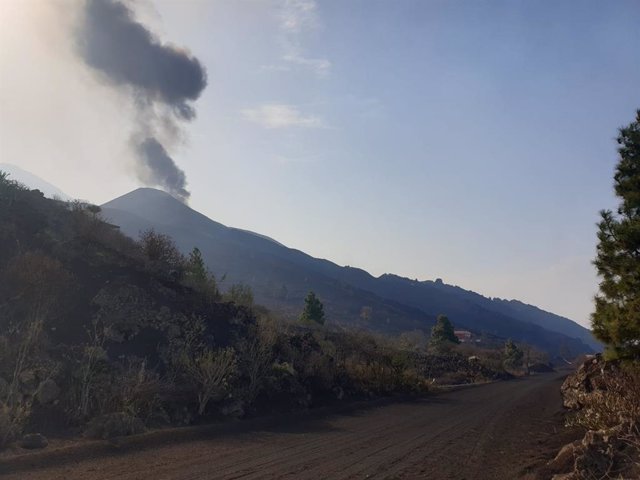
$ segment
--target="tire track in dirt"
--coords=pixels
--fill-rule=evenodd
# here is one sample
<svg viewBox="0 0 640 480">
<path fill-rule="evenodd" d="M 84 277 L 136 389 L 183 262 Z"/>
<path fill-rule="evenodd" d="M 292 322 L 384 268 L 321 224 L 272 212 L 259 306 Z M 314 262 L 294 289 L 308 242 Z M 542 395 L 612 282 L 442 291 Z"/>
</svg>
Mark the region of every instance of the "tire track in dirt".
<svg viewBox="0 0 640 480">
<path fill-rule="evenodd" d="M 294 418 L 271 427 L 202 437 L 142 450 L 93 456 L 89 458 L 72 455 L 67 463 L 17 471 L 0 477 L 10 480 L 104 480 L 116 478 L 124 480 L 195 480 L 318 479 L 419 479 L 514 480 L 535 454 L 536 438 L 549 434 L 557 422 L 552 417 L 560 407 L 559 395 L 560 375 L 551 374 L 523 380 L 503 382 L 444 393 L 420 400 L 373 407 L 352 413 Z M 496 452 L 504 452 L 501 458 Z"/>
<path fill-rule="evenodd" d="M 310 449 L 294 448 L 292 454 L 286 457 L 278 456 L 275 460 L 275 464 L 281 469 L 283 465 L 289 464 L 288 459 L 294 461 L 303 457 L 305 464 L 311 461 L 317 462 L 333 457 L 340 452 L 343 457 L 345 454 L 345 447 L 350 447 L 346 450 L 353 451 L 359 450 L 359 441 L 364 440 L 368 443 L 375 444 L 384 438 L 390 435 L 390 425 L 383 424 L 374 429 L 362 429 L 358 431 L 348 432 L 348 435 L 340 442 L 336 442 L 326 438 L 321 439 Z M 412 418 L 407 419 L 403 418 L 403 425 L 394 425 L 391 430 L 395 431 L 404 428 L 417 414 L 414 413 Z M 239 476 L 230 476 L 228 480 L 233 480 L 237 478 L 253 478 L 244 474 Z M 264 467 L 268 465 L 258 465 L 255 467 Z M 269 466 L 275 465 L 272 461 Z M 315 455 L 310 458 L 310 453 Z M 261 473 L 265 470 L 259 470 Z"/>
</svg>

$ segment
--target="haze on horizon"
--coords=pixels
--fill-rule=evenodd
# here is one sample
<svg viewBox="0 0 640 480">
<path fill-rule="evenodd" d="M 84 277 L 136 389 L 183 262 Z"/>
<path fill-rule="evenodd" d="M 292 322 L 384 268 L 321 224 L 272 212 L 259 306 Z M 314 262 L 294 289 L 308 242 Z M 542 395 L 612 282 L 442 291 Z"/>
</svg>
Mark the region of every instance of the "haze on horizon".
<svg viewBox="0 0 640 480">
<path fill-rule="evenodd" d="M 192 207 L 221 223 L 258 232 L 315 256 L 366 269 L 376 275 L 387 272 L 420 279 L 440 279 L 489 296 L 519 299 L 587 325 L 597 281 L 591 261 L 595 256 L 597 211 L 616 206 L 612 190 L 616 129 L 630 121 L 640 104 L 640 63 L 636 52 L 640 41 L 640 3 L 633 0 L 614 2 L 477 2 L 260 0 L 196 1 L 145 0 L 133 3 L 136 16 L 164 42 L 186 49 L 207 69 L 208 85 L 196 102 L 197 116 L 175 139 L 173 158 L 185 173 Z M 81 1 L 4 0 L 0 13 L 0 162 L 12 163 L 41 177 L 71 195 L 100 204 L 138 187 L 129 144 L 137 109 L 124 92 L 111 88 L 77 58 L 72 34 L 82 15 Z"/>
</svg>

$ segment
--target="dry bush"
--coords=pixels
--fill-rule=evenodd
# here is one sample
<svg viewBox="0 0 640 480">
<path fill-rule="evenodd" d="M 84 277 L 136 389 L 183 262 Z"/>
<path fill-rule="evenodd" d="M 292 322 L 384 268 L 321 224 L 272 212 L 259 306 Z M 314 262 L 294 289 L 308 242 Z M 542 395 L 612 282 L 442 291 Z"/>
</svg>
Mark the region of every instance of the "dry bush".
<svg viewBox="0 0 640 480">
<path fill-rule="evenodd" d="M 189 379 L 196 386 L 198 405 L 198 415 L 204 415 L 208 403 L 212 400 L 221 400 L 227 392 L 232 378 L 237 373 L 237 367 L 235 351 L 229 348 L 214 350 L 208 348 L 194 357 L 187 360 L 184 367 Z"/>
<path fill-rule="evenodd" d="M 478 358 L 482 365 L 494 371 L 503 371 L 503 359 L 501 350 L 480 347 L 480 346 L 468 343 L 462 343 L 456 347 L 456 351 L 465 357 L 468 358 L 473 356 Z"/>
<path fill-rule="evenodd" d="M 621 365 L 620 369 L 610 370 L 603 370 L 600 388 L 589 393 L 585 398 L 583 408 L 571 416 L 569 424 L 581 426 L 589 430 L 610 429 L 624 424 L 630 432 L 637 431 L 640 426 L 640 365 Z"/>
<path fill-rule="evenodd" d="M 568 426 L 580 426 L 589 430 L 583 440 L 579 455 L 575 458 L 574 478 L 581 480 L 631 478 L 637 478 L 640 471 L 640 367 L 636 364 L 619 364 L 619 368 L 603 369 L 597 388 L 587 393 L 581 401 L 583 407 L 567 420 Z"/>
<path fill-rule="evenodd" d="M 70 217 L 72 221 L 73 229 L 76 236 L 89 242 L 94 242 L 99 241 L 104 233 L 108 230 L 114 229 L 101 219 L 99 214 L 101 210 L 99 206 L 93 205 L 78 200 L 74 200 L 67 203 L 67 207 L 71 213 Z"/>
<path fill-rule="evenodd" d="M 309 353 L 302 367 L 300 374 L 302 378 L 312 382 L 314 389 L 322 391 L 330 391 L 335 384 L 336 372 L 333 358 L 321 351 L 314 351 Z"/>
<path fill-rule="evenodd" d="M 419 366 L 419 359 L 423 357 L 422 353 L 418 351 L 420 341 L 407 342 L 407 340 L 416 340 L 422 337 L 411 331 L 409 336 L 396 339 L 360 331 L 344 331 L 334 339 L 336 364 L 348 383 L 347 387 L 357 391 L 373 393 L 390 393 L 396 391 L 427 391 L 427 384 Z"/>
<path fill-rule="evenodd" d="M 162 408 L 159 397 L 162 387 L 162 383 L 158 374 L 147 368 L 146 361 L 140 361 L 129 359 L 120 371 L 116 372 L 117 382 L 114 382 L 110 390 L 111 396 L 103 408 L 104 412 L 124 412 L 129 415 L 147 422 L 154 417 L 166 417 Z"/>
<path fill-rule="evenodd" d="M 94 418 L 89 422 L 85 431 L 85 436 L 98 439 L 108 439 L 121 436 L 135 435 L 144 432 L 145 428 L 141 420 L 124 412 L 115 412 Z"/>
<path fill-rule="evenodd" d="M 65 389 L 62 400 L 62 404 L 73 423 L 81 424 L 90 419 L 114 413 L 123 413 L 133 418 L 137 418 L 147 424 L 156 419 L 160 424 L 168 421 L 161 400 L 164 383 L 156 372 L 147 368 L 146 361 L 128 357 L 121 362 L 110 362 L 106 352 L 100 345 L 88 345 L 67 355 L 67 363 L 66 374 L 63 378 Z"/>
<path fill-rule="evenodd" d="M 414 330 L 403 332 L 398 338 L 398 347 L 405 350 L 413 351 L 418 352 L 422 352 L 426 351 L 428 343 L 428 338 L 424 331 L 420 330 Z"/>
<path fill-rule="evenodd" d="M 39 252 L 31 251 L 14 257 L 7 266 L 0 281 L 4 282 L 4 288 L 0 297 L 0 304 L 3 308 L 1 325 L 6 333 L 0 340 L 2 366 L 0 372 L 7 375 L 5 393 L 0 400 L 0 444 L 5 444 L 20 433 L 31 412 L 31 401 L 25 393 L 34 394 L 25 390 L 24 377 L 27 373 L 35 382 L 38 373 L 46 372 L 51 367 L 43 339 L 43 332 L 48 322 L 57 315 L 63 295 L 69 286 L 71 277 L 59 261 Z"/>
<path fill-rule="evenodd" d="M 253 292 L 250 286 L 239 283 L 237 284 L 233 284 L 229 289 L 223 296 L 223 300 L 228 302 L 232 302 L 238 305 L 244 306 L 249 308 L 253 306 L 254 302 L 254 297 Z"/>
<path fill-rule="evenodd" d="M 381 356 L 377 358 L 370 358 L 364 359 L 357 355 L 351 355 L 345 361 L 345 369 L 348 379 L 357 390 L 375 393 L 389 393 L 394 391 L 400 379 L 391 364 L 390 359 Z"/>
<path fill-rule="evenodd" d="M 158 233 L 152 229 L 141 233 L 139 240 L 140 245 L 143 253 L 146 258 L 148 267 L 150 271 L 177 279 L 183 275 L 186 263 L 186 259 L 179 251 L 172 238 L 166 235 Z"/>
<path fill-rule="evenodd" d="M 272 319 L 267 316 L 263 316 L 258 319 L 257 323 L 249 328 L 248 336 L 240 341 L 238 346 L 239 364 L 240 369 L 245 381 L 241 387 L 241 396 L 248 405 L 252 403 L 265 386 L 268 375 L 272 368 L 274 360 L 274 348 L 276 344 L 279 333 L 276 323 Z"/>
<path fill-rule="evenodd" d="M 30 413 L 30 404 L 22 401 L 4 401 L 0 400 L 0 449 L 18 438 L 22 432 Z"/>
<path fill-rule="evenodd" d="M 109 256 L 110 261 L 128 262 L 133 261 L 137 264 L 142 263 L 145 258 L 140 244 L 123 234 L 118 226 L 109 223 L 109 219 L 102 216 L 101 207 L 77 201 L 66 202 L 66 207 L 69 212 L 69 222 L 66 233 L 68 240 L 75 239 L 72 249 L 66 241 L 56 247 L 61 255 L 72 256 L 82 255 L 86 259 L 90 257 L 95 261 L 98 256 L 102 257 L 105 251 L 117 252 L 119 256 Z M 95 246 L 102 246 L 104 249 L 96 250 Z"/>
</svg>

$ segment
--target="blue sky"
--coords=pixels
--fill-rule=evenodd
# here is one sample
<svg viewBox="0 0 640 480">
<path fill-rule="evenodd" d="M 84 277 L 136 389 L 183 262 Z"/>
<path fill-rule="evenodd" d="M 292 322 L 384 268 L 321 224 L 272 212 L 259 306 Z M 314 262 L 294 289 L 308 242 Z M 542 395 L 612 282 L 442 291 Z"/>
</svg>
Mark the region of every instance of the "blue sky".
<svg viewBox="0 0 640 480">
<path fill-rule="evenodd" d="M 595 223 L 600 209 L 616 206 L 612 188 L 616 129 L 632 120 L 640 101 L 640 1 L 474 1 L 276 0 L 198 1 L 157 0 L 138 4 L 137 14 L 165 40 L 188 48 L 208 69 L 209 85 L 197 103 L 198 119 L 186 128 L 186 141 L 174 158 L 186 172 L 192 194 L 190 206 L 221 222 L 269 235 L 285 244 L 340 263 L 362 267 L 377 275 L 388 271 L 418 279 L 438 279 L 492 296 L 521 299 L 587 324 L 597 280 L 590 262 L 595 252 Z M 73 75 L 86 99 L 66 114 L 65 123 L 77 126 L 83 139 L 61 135 L 42 120 L 38 134 L 56 137 L 39 143 L 57 146 L 44 152 L 18 141 L 35 128 L 10 115 L 12 98 L 4 98 L 0 122 L 6 160 L 39 174 L 69 193 L 101 203 L 136 186 L 123 159 L 105 166 L 107 155 L 127 157 L 116 141 L 126 129 L 126 121 L 104 124 L 104 116 L 118 114 L 104 89 L 90 87 L 90 78 L 51 53 L 35 47 L 60 80 L 59 98 L 68 87 L 65 76 Z M 6 45 L 0 64 L 9 79 L 3 93 L 25 84 Z M 104 147 L 88 161 L 90 147 L 77 144 L 91 141 Z M 18 37 L 30 28 L 32 13 L 23 15 Z M 32 107 L 61 110 L 54 100 L 48 100 Z M 48 90 L 33 79 L 32 92 L 40 86 L 43 99 Z"/>
</svg>

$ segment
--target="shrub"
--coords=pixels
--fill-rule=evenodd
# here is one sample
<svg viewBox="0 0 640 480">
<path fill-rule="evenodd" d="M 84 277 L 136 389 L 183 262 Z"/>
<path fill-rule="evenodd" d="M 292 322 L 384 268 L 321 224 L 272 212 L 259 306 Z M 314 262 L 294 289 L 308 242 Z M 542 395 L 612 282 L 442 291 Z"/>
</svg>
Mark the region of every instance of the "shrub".
<svg viewBox="0 0 640 480">
<path fill-rule="evenodd" d="M 603 371 L 600 387 L 585 395 L 584 406 L 570 417 L 570 424 L 578 425 L 591 430 L 609 429 L 623 424 L 637 431 L 640 426 L 640 365 L 626 364 L 619 369 Z"/>
<path fill-rule="evenodd" d="M 261 317 L 256 324 L 251 326 L 247 336 L 239 342 L 238 348 L 239 356 L 239 366 L 243 376 L 243 380 L 241 390 L 241 395 L 248 404 L 251 404 L 264 387 L 269 373 L 274 363 L 274 349 L 279 333 L 275 324 L 269 317 Z"/>
<path fill-rule="evenodd" d="M 90 438 L 101 439 L 109 439 L 114 437 L 131 435 L 143 433 L 145 429 L 142 420 L 123 412 L 117 412 L 97 417 L 93 419 L 89 422 L 85 431 L 85 435 Z"/>
<path fill-rule="evenodd" d="M 614 364 L 600 370 L 597 383 L 590 382 L 592 388 L 586 388 L 580 399 L 581 409 L 570 416 L 567 422 L 569 426 L 579 426 L 588 429 L 575 457 L 574 471 L 575 477 L 581 479 L 604 478 L 639 478 L 640 470 L 640 366 L 636 364 Z"/>
<path fill-rule="evenodd" d="M 139 239 L 142 251 L 146 258 L 151 271 L 162 275 L 171 277 L 175 279 L 179 279 L 183 276 L 185 268 L 185 259 L 176 246 L 174 242 L 169 236 L 158 233 L 152 229 L 146 231 L 141 234 Z"/>
<path fill-rule="evenodd" d="M 12 400 L 10 398 L 8 402 L 0 401 L 0 450 L 8 444 L 16 440 L 22 433 L 25 424 L 28 418 L 30 411 L 30 404 L 22 401 Z"/>
<path fill-rule="evenodd" d="M 123 364 L 113 364 L 108 374 L 97 377 L 94 389 L 96 397 L 93 402 L 97 407 L 92 415 L 98 415 L 122 412 L 132 417 L 137 418 L 146 423 L 154 419 L 166 419 L 166 415 L 160 401 L 160 394 L 162 387 L 162 382 L 157 373 L 147 368 L 146 361 L 128 358 Z"/>
<path fill-rule="evenodd" d="M 230 348 L 215 350 L 207 348 L 193 357 L 189 356 L 183 357 L 183 367 L 187 377 L 195 387 L 198 403 L 198 415 L 204 415 L 207 405 L 211 400 L 218 401 L 224 397 L 228 390 L 232 377 L 236 374 L 237 368 L 235 351 Z"/>
<path fill-rule="evenodd" d="M 247 285 L 241 284 L 235 284 L 230 287 L 229 291 L 225 294 L 224 299 L 226 301 L 232 302 L 238 305 L 248 307 L 252 307 L 254 300 L 252 288 Z"/>
</svg>

